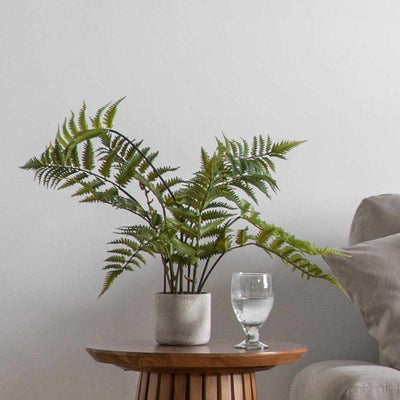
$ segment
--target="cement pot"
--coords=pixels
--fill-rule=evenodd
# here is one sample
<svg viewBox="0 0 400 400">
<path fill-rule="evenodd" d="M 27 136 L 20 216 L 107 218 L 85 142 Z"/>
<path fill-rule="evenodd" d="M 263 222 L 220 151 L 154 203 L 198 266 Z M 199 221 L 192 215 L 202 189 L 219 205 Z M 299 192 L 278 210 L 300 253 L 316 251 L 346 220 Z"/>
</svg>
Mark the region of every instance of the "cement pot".
<svg viewBox="0 0 400 400">
<path fill-rule="evenodd" d="M 156 319 L 156 327 L 155 338 L 157 343 L 161 345 L 202 345 L 208 343 L 210 339 L 211 327 L 211 293 L 191 294 L 179 294 L 157 293 L 155 297 Z"/>
</svg>

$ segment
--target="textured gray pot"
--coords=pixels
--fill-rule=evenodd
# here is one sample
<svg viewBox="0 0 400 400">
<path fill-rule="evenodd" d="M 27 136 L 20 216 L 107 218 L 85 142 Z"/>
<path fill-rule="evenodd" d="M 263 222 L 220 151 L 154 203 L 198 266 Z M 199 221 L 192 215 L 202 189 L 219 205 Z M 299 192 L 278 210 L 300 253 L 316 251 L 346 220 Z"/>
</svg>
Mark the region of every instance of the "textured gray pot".
<svg viewBox="0 0 400 400">
<path fill-rule="evenodd" d="M 155 338 L 157 343 L 163 345 L 200 345 L 208 343 L 210 339 L 211 327 L 211 293 L 191 294 L 171 294 L 157 293 L 155 297 L 156 319 L 156 327 Z"/>
</svg>

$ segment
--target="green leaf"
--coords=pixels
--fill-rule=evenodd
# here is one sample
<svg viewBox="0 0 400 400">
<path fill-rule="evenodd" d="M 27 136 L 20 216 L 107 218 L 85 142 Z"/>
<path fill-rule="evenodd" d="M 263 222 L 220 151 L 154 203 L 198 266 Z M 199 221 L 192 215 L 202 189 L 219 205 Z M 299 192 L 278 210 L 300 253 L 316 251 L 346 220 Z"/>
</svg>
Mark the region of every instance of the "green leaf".
<svg viewBox="0 0 400 400">
<path fill-rule="evenodd" d="M 285 244 L 285 240 L 283 238 L 277 237 L 279 238 L 275 238 L 268 247 L 273 251 L 278 252 L 281 246 L 283 246 Z"/>
<path fill-rule="evenodd" d="M 66 153 L 66 158 L 69 159 L 75 150 L 76 146 L 83 142 L 87 141 L 100 136 L 101 135 L 108 132 L 104 129 L 92 129 L 90 130 L 80 132 L 78 136 L 74 137 L 73 139 L 65 149 Z"/>
<path fill-rule="evenodd" d="M 36 157 L 34 157 L 32 158 L 22 166 L 20 167 L 21 169 L 32 170 L 36 170 L 42 167 L 43 167 L 43 163 Z"/>
<path fill-rule="evenodd" d="M 281 250 L 280 253 L 281 256 L 286 258 L 290 256 L 292 254 L 297 251 L 296 248 L 295 248 L 291 246 L 287 246 Z"/>
<path fill-rule="evenodd" d="M 71 110 L 71 116 L 69 122 L 69 127 L 71 132 L 73 136 L 77 136 L 79 132 L 79 130 L 76 124 L 75 119 L 75 115 Z M 72 141 L 72 137 L 71 135 L 67 135 L 66 138 L 67 142 L 68 142 Z"/>
<path fill-rule="evenodd" d="M 248 238 L 248 228 L 244 228 L 246 229 L 242 229 L 238 230 L 236 238 L 236 243 L 241 246 L 242 246 L 247 242 Z"/>
<path fill-rule="evenodd" d="M 308 242 L 297 238 L 278 227 L 267 223 L 250 203 L 257 203 L 259 193 L 266 197 L 279 188 L 272 174 L 275 169 L 274 159 L 284 159 L 287 153 L 303 142 L 284 140 L 275 144 L 269 136 L 258 135 L 250 139 L 231 140 L 224 135 L 212 153 L 201 148 L 199 169 L 186 181 L 172 173 L 178 169 L 169 166 L 159 167 L 156 163 L 158 152 L 142 145 L 142 140 L 130 139 L 112 128 L 119 104 L 124 99 L 119 99 L 100 108 L 91 120 L 93 129 L 88 128 L 85 102 L 77 115 L 72 112 L 70 117 L 65 119 L 54 140 L 44 150 L 42 154 L 27 161 L 21 168 L 33 171 L 36 180 L 45 187 L 63 189 L 70 187 L 74 189 L 72 196 L 81 196 L 80 201 L 90 203 L 102 203 L 133 213 L 142 223 L 124 227 L 117 231 L 118 238 L 111 243 L 104 269 L 108 272 L 100 296 L 108 290 L 115 279 L 125 271 L 131 271 L 145 265 L 145 255 L 160 256 L 166 276 L 165 281 L 171 291 L 182 290 L 182 284 L 189 290 L 202 290 L 204 283 L 225 253 L 242 246 L 254 245 L 271 256 L 275 255 L 306 279 L 317 278 L 324 279 L 340 287 L 336 280 L 310 261 L 307 257 L 341 253 L 333 249 L 318 247 Z"/>
<path fill-rule="evenodd" d="M 111 174 L 111 169 L 114 162 L 116 161 L 119 149 L 120 148 L 116 148 L 110 151 L 103 159 L 103 164 L 100 166 L 99 171 L 102 175 L 103 176 L 108 178 Z"/>
<path fill-rule="evenodd" d="M 89 175 L 85 172 L 79 172 L 74 176 L 70 178 L 65 180 L 64 184 L 63 184 L 57 188 L 62 189 L 63 189 L 74 186 L 74 185 L 79 184 L 85 180 L 88 176 Z"/>
<path fill-rule="evenodd" d="M 306 142 L 305 140 L 301 141 L 293 141 L 285 140 L 278 143 L 273 144 L 270 151 L 270 155 L 275 157 L 279 157 L 280 158 L 285 159 L 284 155 L 291 150 L 300 145 Z"/>
<path fill-rule="evenodd" d="M 115 240 L 109 243 L 110 244 L 114 244 L 123 245 L 136 252 L 139 248 L 139 244 L 134 241 L 124 237 Z"/>
<path fill-rule="evenodd" d="M 175 218 L 192 221 L 195 222 L 199 219 L 198 218 L 197 214 L 193 211 L 192 210 L 174 206 L 166 208 L 173 214 Z"/>
<path fill-rule="evenodd" d="M 85 131 L 89 129 L 88 126 L 86 119 L 86 105 L 84 101 L 83 104 L 80 110 L 78 120 L 79 127 L 80 131 Z"/>
<path fill-rule="evenodd" d="M 109 128 L 112 128 L 113 124 L 113 121 L 117 111 L 118 105 L 126 98 L 124 97 L 121 98 L 110 105 L 107 109 L 104 115 L 103 120 L 104 125 Z"/>
<path fill-rule="evenodd" d="M 114 270 L 107 273 L 103 286 L 102 290 L 99 295 L 99 298 L 108 290 L 116 278 L 125 270 L 121 269 L 118 269 L 120 270 Z"/>
<path fill-rule="evenodd" d="M 92 143 L 88 140 L 85 144 L 84 147 L 82 163 L 85 169 L 89 170 L 93 170 L 95 167 L 95 162 L 94 151 Z"/>
<path fill-rule="evenodd" d="M 139 165 L 143 159 L 139 153 L 134 153 L 130 158 L 122 163 L 120 167 L 118 175 L 116 177 L 118 184 L 124 187 L 134 178 L 144 180 L 144 178 L 136 174 L 136 169 Z"/>
<path fill-rule="evenodd" d="M 126 262 L 126 258 L 122 255 L 114 255 L 109 257 L 104 261 L 109 262 L 120 263 L 124 263 Z"/>
<path fill-rule="evenodd" d="M 219 232 L 220 231 L 216 228 L 219 228 L 226 219 L 226 217 L 218 219 L 203 225 L 200 228 L 200 237 L 208 237 L 211 235 L 213 236 Z"/>
<path fill-rule="evenodd" d="M 99 109 L 97 111 L 94 118 L 91 119 L 93 129 L 100 129 L 102 128 L 102 124 L 101 122 L 103 114 L 103 113 L 105 110 L 109 105 L 109 103 Z"/>
<path fill-rule="evenodd" d="M 274 234 L 276 228 L 273 226 L 269 226 L 260 230 L 256 237 L 257 243 L 262 244 L 266 243 Z"/>
<path fill-rule="evenodd" d="M 173 237 L 172 242 L 174 249 L 179 255 L 189 259 L 193 262 L 196 257 L 196 251 L 192 247 L 187 244 L 182 242 L 178 239 Z"/>
</svg>

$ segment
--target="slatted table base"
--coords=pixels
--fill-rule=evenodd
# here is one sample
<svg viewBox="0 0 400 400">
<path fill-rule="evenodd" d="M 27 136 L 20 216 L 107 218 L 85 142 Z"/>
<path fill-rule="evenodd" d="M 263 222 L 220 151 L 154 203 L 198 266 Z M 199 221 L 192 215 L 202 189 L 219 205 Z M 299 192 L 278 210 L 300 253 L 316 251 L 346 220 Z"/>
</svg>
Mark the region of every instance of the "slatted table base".
<svg viewBox="0 0 400 400">
<path fill-rule="evenodd" d="M 139 379 L 136 400 L 256 400 L 258 399 L 254 372 L 226 374 L 213 374 L 207 375 L 163 373 L 142 372 Z"/>
</svg>

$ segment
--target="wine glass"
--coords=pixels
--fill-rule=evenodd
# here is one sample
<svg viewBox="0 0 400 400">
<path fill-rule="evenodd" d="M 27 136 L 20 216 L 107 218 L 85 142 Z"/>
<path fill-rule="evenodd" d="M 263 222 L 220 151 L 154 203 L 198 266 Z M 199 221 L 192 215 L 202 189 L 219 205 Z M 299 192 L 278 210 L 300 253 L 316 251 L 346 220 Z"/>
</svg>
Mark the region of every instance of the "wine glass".
<svg viewBox="0 0 400 400">
<path fill-rule="evenodd" d="M 232 274 L 231 295 L 231 300 L 233 309 L 237 318 L 240 323 L 245 334 L 245 340 L 235 346 L 235 348 L 246 349 L 262 349 L 270 347 L 259 341 L 259 331 L 262 326 L 268 317 L 273 306 L 274 300 L 274 295 L 272 289 L 272 278 L 271 274 L 265 273 L 251 273 L 240 272 Z"/>
</svg>

